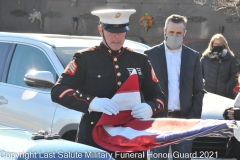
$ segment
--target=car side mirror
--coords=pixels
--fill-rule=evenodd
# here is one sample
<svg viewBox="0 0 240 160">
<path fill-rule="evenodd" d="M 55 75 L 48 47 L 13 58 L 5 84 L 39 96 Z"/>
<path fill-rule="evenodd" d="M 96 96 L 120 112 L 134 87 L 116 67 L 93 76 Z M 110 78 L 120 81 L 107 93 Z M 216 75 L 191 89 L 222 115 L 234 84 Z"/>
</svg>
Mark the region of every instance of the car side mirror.
<svg viewBox="0 0 240 160">
<path fill-rule="evenodd" d="M 31 71 L 27 73 L 26 73 L 24 77 L 24 81 L 28 86 L 40 88 L 52 88 L 55 83 L 55 81 L 52 73 L 48 71 Z"/>
</svg>

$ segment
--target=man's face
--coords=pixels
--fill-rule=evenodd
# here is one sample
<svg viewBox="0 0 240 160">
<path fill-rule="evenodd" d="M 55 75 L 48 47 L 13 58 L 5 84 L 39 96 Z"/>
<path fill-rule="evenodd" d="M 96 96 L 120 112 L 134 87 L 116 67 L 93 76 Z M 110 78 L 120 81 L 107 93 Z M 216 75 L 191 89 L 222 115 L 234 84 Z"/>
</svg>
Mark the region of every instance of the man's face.
<svg viewBox="0 0 240 160">
<path fill-rule="evenodd" d="M 126 34 L 126 32 L 120 33 L 112 33 L 105 30 L 104 31 L 100 25 L 98 28 L 98 29 L 101 36 L 103 37 L 103 31 L 104 33 L 104 34 L 106 42 L 105 43 L 104 38 L 102 41 L 107 47 L 106 43 L 107 41 L 107 43 L 112 50 L 116 51 L 120 49 L 123 45 L 125 40 Z"/>
<path fill-rule="evenodd" d="M 186 32 L 185 28 L 183 24 L 184 23 L 174 23 L 170 21 L 166 27 L 165 29 L 164 27 L 164 34 L 170 35 L 173 36 L 185 36 Z"/>
</svg>

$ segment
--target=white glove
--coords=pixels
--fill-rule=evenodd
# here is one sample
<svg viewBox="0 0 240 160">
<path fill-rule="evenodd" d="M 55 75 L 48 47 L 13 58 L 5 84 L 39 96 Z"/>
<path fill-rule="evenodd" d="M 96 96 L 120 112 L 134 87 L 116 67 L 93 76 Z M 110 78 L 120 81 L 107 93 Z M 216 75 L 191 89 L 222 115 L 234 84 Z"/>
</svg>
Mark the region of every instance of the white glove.
<svg viewBox="0 0 240 160">
<path fill-rule="evenodd" d="M 91 102 L 89 106 L 89 109 L 93 111 L 102 112 L 108 115 L 112 115 L 113 114 L 115 115 L 119 113 L 119 107 L 115 102 L 108 98 L 101 98 L 95 97 Z"/>
<path fill-rule="evenodd" d="M 135 118 L 148 118 L 152 117 L 153 111 L 152 113 L 152 108 L 146 103 L 142 103 L 138 104 L 132 108 L 132 110 L 131 115 Z"/>
</svg>

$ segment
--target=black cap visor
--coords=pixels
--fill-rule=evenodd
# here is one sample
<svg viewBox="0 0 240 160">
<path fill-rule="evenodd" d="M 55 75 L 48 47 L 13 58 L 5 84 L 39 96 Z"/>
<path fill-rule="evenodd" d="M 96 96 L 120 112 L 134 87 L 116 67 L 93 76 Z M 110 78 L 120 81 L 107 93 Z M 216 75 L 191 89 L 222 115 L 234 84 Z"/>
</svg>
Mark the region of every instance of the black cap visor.
<svg viewBox="0 0 240 160">
<path fill-rule="evenodd" d="M 121 33 L 129 31 L 129 23 L 123 24 L 107 24 L 101 23 L 104 29 L 105 30 L 112 33 Z"/>
</svg>

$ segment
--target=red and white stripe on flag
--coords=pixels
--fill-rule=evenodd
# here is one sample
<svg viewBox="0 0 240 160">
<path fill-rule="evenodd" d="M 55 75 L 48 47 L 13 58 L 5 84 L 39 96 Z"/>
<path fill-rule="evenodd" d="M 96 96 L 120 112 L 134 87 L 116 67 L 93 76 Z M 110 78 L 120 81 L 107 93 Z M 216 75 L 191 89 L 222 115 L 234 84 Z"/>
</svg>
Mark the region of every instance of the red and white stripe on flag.
<svg viewBox="0 0 240 160">
<path fill-rule="evenodd" d="M 112 98 L 121 108 L 119 114 L 115 115 L 109 115 L 103 114 L 99 121 L 93 130 L 93 138 L 96 143 L 107 150 L 123 152 L 144 151 L 155 147 L 168 145 L 181 142 L 187 140 L 191 140 L 197 137 L 204 136 L 217 136 L 228 137 L 233 135 L 233 131 L 228 126 L 234 125 L 236 121 L 218 120 L 184 119 L 164 118 L 136 119 L 132 117 L 131 112 L 131 108 L 137 104 L 141 103 L 139 88 L 138 77 L 135 68 L 130 76 Z"/>
<path fill-rule="evenodd" d="M 233 130 L 228 126 L 234 125 L 236 121 L 222 120 L 212 120 L 190 119 L 161 118 L 139 119 L 134 119 L 131 115 L 131 111 L 122 111 L 117 115 L 111 116 L 104 114 L 102 116 L 98 123 L 95 127 L 93 131 L 93 137 L 96 143 L 106 149 L 112 151 L 126 152 L 141 151 L 147 150 L 153 148 L 160 146 L 164 146 L 181 142 L 187 140 L 191 140 L 197 137 L 207 136 L 218 137 L 228 137 L 233 136 Z"/>
</svg>

